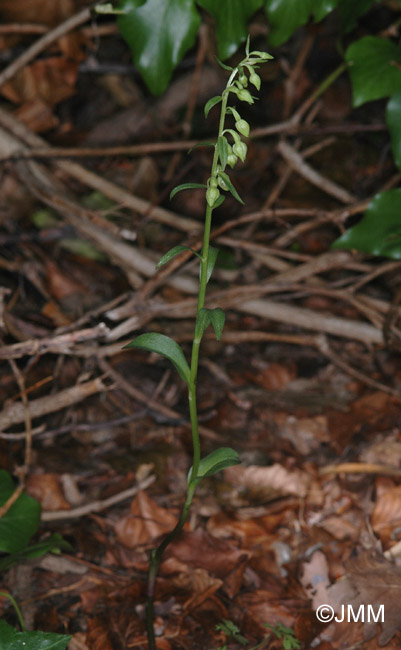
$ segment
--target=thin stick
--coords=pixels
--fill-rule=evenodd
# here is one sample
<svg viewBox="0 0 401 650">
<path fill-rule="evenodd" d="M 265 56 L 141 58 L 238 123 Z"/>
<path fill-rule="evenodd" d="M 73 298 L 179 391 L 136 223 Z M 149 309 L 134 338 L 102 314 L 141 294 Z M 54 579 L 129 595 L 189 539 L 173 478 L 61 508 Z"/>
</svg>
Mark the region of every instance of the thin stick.
<svg viewBox="0 0 401 650">
<path fill-rule="evenodd" d="M 20 70 L 51 44 L 59 38 L 83 23 L 90 19 L 91 13 L 90 8 L 86 8 L 64 21 L 59 25 L 45 34 L 34 43 L 26 50 L 6 68 L 0 74 L 0 88 L 5 82 L 10 80 Z M 99 4 L 105 0 L 100 0 Z"/>
</svg>

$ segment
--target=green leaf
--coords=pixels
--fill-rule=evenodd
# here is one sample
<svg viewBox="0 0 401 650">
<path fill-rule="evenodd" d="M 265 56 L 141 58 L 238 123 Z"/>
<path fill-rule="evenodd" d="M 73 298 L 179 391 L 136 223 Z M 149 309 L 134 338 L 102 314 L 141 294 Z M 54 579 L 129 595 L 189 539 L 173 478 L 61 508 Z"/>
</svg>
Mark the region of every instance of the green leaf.
<svg viewBox="0 0 401 650">
<path fill-rule="evenodd" d="M 240 44 L 246 40 L 248 33 L 247 24 L 252 15 L 262 6 L 264 0 L 197 0 L 197 4 L 208 11 L 215 18 L 216 24 L 219 58 L 226 59 L 236 52 Z"/>
<path fill-rule="evenodd" d="M 219 249 L 216 248 L 212 246 L 209 246 L 208 258 L 207 271 L 207 282 L 209 282 L 211 276 L 216 262 L 217 257 L 219 253 Z"/>
<path fill-rule="evenodd" d="M 72 546 L 57 533 L 54 533 L 48 538 L 37 544 L 28 546 L 18 553 L 13 553 L 4 557 L 0 558 L 0 571 L 4 571 L 17 564 L 24 562 L 26 559 L 40 557 L 49 552 L 58 553 L 62 550 L 68 551 L 72 551 Z"/>
<path fill-rule="evenodd" d="M 167 336 L 157 333 L 146 333 L 138 337 L 125 346 L 123 349 L 134 348 L 142 349 L 157 353 L 167 358 L 173 363 L 182 379 L 189 385 L 190 381 L 190 370 L 187 361 L 181 348 L 174 340 Z"/>
<path fill-rule="evenodd" d="M 215 96 L 208 100 L 208 101 L 205 105 L 204 110 L 205 118 L 207 118 L 211 108 L 218 104 L 218 103 L 222 101 L 222 97 L 220 94 L 219 96 Z"/>
<path fill-rule="evenodd" d="M 36 532 L 40 523 L 41 506 L 37 501 L 23 492 L 2 518 L 0 520 L 0 551 L 11 553 L 15 553 L 23 550 L 27 545 L 30 539 Z M 4 505 L 15 489 L 15 485 L 9 473 L 4 470 L 0 470 L 0 506 Z"/>
<path fill-rule="evenodd" d="M 216 201 L 215 202 L 213 206 L 213 210 L 214 210 L 219 207 L 224 202 L 225 198 L 226 197 L 222 194 L 220 194 L 220 195 Z"/>
<path fill-rule="evenodd" d="M 387 105 L 386 112 L 386 121 L 390 133 L 392 149 L 395 161 L 399 169 L 401 170 L 401 87 L 390 99 Z"/>
<path fill-rule="evenodd" d="M 220 308 L 215 308 L 212 310 L 210 310 L 210 321 L 212 325 L 215 332 L 216 338 L 219 341 L 221 338 L 224 326 L 225 320 L 225 315 L 224 311 Z"/>
<path fill-rule="evenodd" d="M 206 142 L 200 142 L 194 145 L 188 150 L 188 154 L 192 152 L 194 149 L 202 147 L 215 147 L 216 142 L 208 142 L 204 141 Z"/>
<path fill-rule="evenodd" d="M 323 19 L 336 8 L 340 1 L 341 0 L 312 0 L 312 9 L 314 17 L 315 22 L 319 22 Z M 353 3 L 356 0 L 352 0 Z"/>
<path fill-rule="evenodd" d="M 350 66 L 350 73 L 353 90 L 353 104 L 356 108 L 366 102 L 386 97 L 395 93 L 401 86 L 401 49 L 388 39 L 370 36 L 366 36 L 350 45 L 345 54 L 345 58 Z"/>
<path fill-rule="evenodd" d="M 168 262 L 176 256 L 185 251 L 191 251 L 199 258 L 201 257 L 199 253 L 193 249 L 187 246 L 183 245 L 177 245 L 171 249 L 165 254 L 162 257 L 157 264 L 155 268 L 159 268 Z"/>
<path fill-rule="evenodd" d="M 130 11 L 126 15 L 118 16 L 118 25 L 122 35 L 128 44 L 132 52 L 134 62 L 140 71 L 147 85 L 152 93 L 157 95 L 162 93 L 168 85 L 174 69 L 189 48 L 193 46 L 200 23 L 200 18 L 194 4 L 193 0 L 148 0 L 141 6 L 137 8 L 135 0 L 121 0 L 117 8 Z"/>
<path fill-rule="evenodd" d="M 401 260 L 401 189 L 395 189 L 376 195 L 369 205 L 362 220 L 356 225 L 347 230 L 343 235 L 332 244 L 332 248 L 354 249 L 368 253 Z"/>
<path fill-rule="evenodd" d="M 217 62 L 221 68 L 226 70 L 229 71 L 233 71 L 234 68 L 231 66 L 224 64 L 216 55 L 215 58 Z"/>
<path fill-rule="evenodd" d="M 265 7 L 270 28 L 269 37 L 269 42 L 274 46 L 279 46 L 290 38 L 297 28 L 307 23 L 313 13 L 316 22 L 321 20 L 337 6 L 339 0 L 266 0 Z"/>
<path fill-rule="evenodd" d="M 199 342 L 201 341 L 204 332 L 207 328 L 211 322 L 210 317 L 210 310 L 206 308 L 202 308 L 197 315 L 195 329 L 194 338 Z"/>
<path fill-rule="evenodd" d="M 376 0 L 351 0 L 340 0 L 338 6 L 340 17 L 340 28 L 342 33 L 345 34 L 351 31 L 356 25 L 359 17 L 368 11 L 368 10 Z"/>
<path fill-rule="evenodd" d="M 203 336 L 204 332 L 211 323 L 216 335 L 216 339 L 220 340 L 224 326 L 225 318 L 224 311 L 220 308 L 209 309 L 207 308 L 202 308 L 197 316 L 195 330 L 195 338 L 200 342 Z"/>
<path fill-rule="evenodd" d="M 241 463 L 241 461 L 236 451 L 231 448 L 223 447 L 212 452 L 201 460 L 199 466 L 198 474 L 195 480 L 211 476 L 224 469 Z M 188 481 L 191 481 L 192 468 L 191 468 Z"/>
<path fill-rule="evenodd" d="M 0 620 L 0 646 L 1 650 L 65 650 L 68 644 L 71 639 L 71 635 L 64 635 L 53 633 L 39 631 L 19 632 L 9 625 L 4 620 Z"/>
<path fill-rule="evenodd" d="M 173 188 L 173 189 L 170 194 L 170 200 L 179 192 L 183 190 L 190 189 L 205 189 L 208 187 L 204 184 L 194 183 L 185 183 L 180 185 Z"/>
<path fill-rule="evenodd" d="M 226 184 L 230 192 L 234 198 L 242 204 L 244 204 L 244 202 L 239 195 L 237 191 L 231 182 L 229 176 L 224 172 L 220 172 L 219 175 L 223 180 Z"/>
<path fill-rule="evenodd" d="M 220 135 L 218 139 L 217 144 L 217 148 L 220 161 L 222 170 L 224 170 L 227 164 L 227 160 L 229 153 L 229 144 L 226 137 L 224 135 Z"/>
</svg>

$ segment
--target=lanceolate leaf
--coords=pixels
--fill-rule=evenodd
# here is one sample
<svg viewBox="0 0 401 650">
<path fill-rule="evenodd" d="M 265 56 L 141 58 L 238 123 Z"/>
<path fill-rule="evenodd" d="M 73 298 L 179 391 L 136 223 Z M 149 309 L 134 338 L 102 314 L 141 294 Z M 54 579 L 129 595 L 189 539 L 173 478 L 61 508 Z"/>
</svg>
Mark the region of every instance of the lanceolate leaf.
<svg viewBox="0 0 401 650">
<path fill-rule="evenodd" d="M 176 256 L 185 251 L 192 251 L 196 256 L 200 258 L 200 254 L 193 249 L 187 246 L 181 245 L 177 245 L 171 249 L 165 254 L 162 257 L 157 264 L 156 267 L 157 269 L 168 262 Z"/>
<path fill-rule="evenodd" d="M 194 183 L 185 183 L 175 187 L 171 192 L 170 195 L 170 200 L 179 192 L 183 190 L 190 189 L 205 189 L 208 187 L 204 184 Z"/>
<path fill-rule="evenodd" d="M 217 257 L 219 253 L 219 249 L 216 248 L 212 246 L 209 246 L 208 260 L 207 271 L 207 282 L 209 282 L 211 276 L 216 262 Z"/>
<path fill-rule="evenodd" d="M 174 340 L 167 336 L 157 333 L 148 333 L 139 336 L 122 349 L 133 348 L 137 348 L 146 350 L 160 354 L 170 360 L 176 368 L 182 379 L 188 384 L 190 383 L 190 370 L 187 361 L 181 348 Z"/>
<path fill-rule="evenodd" d="M 220 308 L 216 308 L 210 311 L 210 321 L 212 325 L 215 332 L 216 338 L 219 342 L 223 331 L 225 320 L 225 315 L 224 311 Z"/>
<path fill-rule="evenodd" d="M 391 138 L 392 149 L 395 161 L 399 169 L 401 170 L 401 87 L 400 90 L 391 97 L 387 105 L 386 114 L 386 121 L 390 132 Z"/>
<path fill-rule="evenodd" d="M 199 313 L 196 320 L 195 331 L 194 339 L 201 341 L 204 332 L 207 328 L 211 322 L 210 317 L 210 310 L 206 308 L 202 308 Z"/>
<path fill-rule="evenodd" d="M 205 331 L 210 324 L 212 324 L 217 340 L 220 340 L 224 326 L 225 318 L 224 311 L 220 308 L 216 308 L 212 309 L 202 308 L 197 317 L 195 329 L 195 338 L 200 341 Z"/>
<path fill-rule="evenodd" d="M 240 44 L 246 40 L 248 32 L 247 27 L 247 23 L 251 16 L 263 5 L 263 0 L 197 0 L 198 4 L 205 9 L 215 18 L 217 30 L 217 35 L 219 56 L 224 60 L 230 57 L 236 51 Z"/>
<path fill-rule="evenodd" d="M 220 136 L 219 136 L 217 144 L 218 153 L 221 165 L 221 168 L 224 170 L 227 164 L 227 160 L 229 151 L 229 145 L 227 139 L 224 135 Z"/>
<path fill-rule="evenodd" d="M 401 259 L 401 189 L 394 189 L 377 195 L 370 203 L 363 218 L 359 223 L 348 230 L 331 246 L 334 248 L 356 249 L 368 253 L 392 258 L 397 260 Z"/>
<path fill-rule="evenodd" d="M 119 16 L 118 23 L 121 33 L 131 49 L 135 63 L 152 93 L 159 94 L 164 91 L 169 82 L 175 67 L 189 48 L 194 44 L 200 21 L 199 15 L 192 0 L 148 0 L 138 8 L 136 0 L 121 0 L 118 9 L 129 10 L 127 14 Z"/>
<path fill-rule="evenodd" d="M 23 492 L 0 520 L 0 551 L 11 553 L 21 552 L 27 545 L 30 539 L 38 529 L 40 521 L 41 506 L 37 501 Z M 0 470 L 0 506 L 4 505 L 8 499 L 13 493 L 16 487 L 9 473 L 4 470 Z"/>
<path fill-rule="evenodd" d="M 205 105 L 204 110 L 205 118 L 207 118 L 210 111 L 212 107 L 218 104 L 218 103 L 222 101 L 222 97 L 219 95 L 220 96 L 211 97 Z"/>
<path fill-rule="evenodd" d="M 241 463 L 240 459 L 236 451 L 231 448 L 223 447 L 212 452 L 200 461 L 197 479 L 198 479 L 213 475 L 226 468 Z M 191 472 L 190 474 L 190 481 L 191 479 Z"/>
<path fill-rule="evenodd" d="M 235 199 L 242 204 L 244 204 L 244 202 L 239 195 L 237 191 L 231 182 L 229 176 L 224 172 L 220 172 L 219 175 L 222 178 L 226 184 L 230 192 Z"/>
<path fill-rule="evenodd" d="M 401 49 L 388 39 L 371 36 L 366 36 L 350 45 L 346 51 L 345 58 L 350 65 L 350 73 L 353 90 L 353 104 L 356 108 L 366 102 L 389 96 L 401 88 Z"/>
</svg>

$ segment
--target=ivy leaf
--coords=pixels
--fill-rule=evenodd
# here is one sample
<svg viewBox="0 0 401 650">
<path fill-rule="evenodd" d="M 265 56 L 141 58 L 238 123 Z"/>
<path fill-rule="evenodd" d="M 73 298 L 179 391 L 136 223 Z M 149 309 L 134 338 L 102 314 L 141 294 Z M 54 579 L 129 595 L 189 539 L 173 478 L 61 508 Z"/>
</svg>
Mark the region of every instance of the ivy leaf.
<svg viewBox="0 0 401 650">
<path fill-rule="evenodd" d="M 216 261 L 217 257 L 219 253 L 219 249 L 216 248 L 212 246 L 209 246 L 208 258 L 207 271 L 207 283 L 208 283 L 212 274 Z"/>
<path fill-rule="evenodd" d="M 220 96 L 215 96 L 210 99 L 209 99 L 204 108 L 205 119 L 206 118 L 207 118 L 211 108 L 218 104 L 218 103 L 222 101 L 222 96 L 218 95 Z"/>
<path fill-rule="evenodd" d="M 193 249 L 187 246 L 183 245 L 177 245 L 171 249 L 165 254 L 162 257 L 157 264 L 155 268 L 159 268 L 168 262 L 176 256 L 185 251 L 191 251 L 199 258 L 201 257 L 199 253 Z"/>
<path fill-rule="evenodd" d="M 321 20 L 337 6 L 339 0 L 266 0 L 265 4 L 265 8 L 268 20 L 270 26 L 269 41 L 273 46 L 279 46 L 290 38 L 297 28 L 307 23 L 313 12 L 316 23 Z"/>
<path fill-rule="evenodd" d="M 210 310 L 210 321 L 212 325 L 215 332 L 216 338 L 219 342 L 220 341 L 222 334 L 225 322 L 225 315 L 224 311 L 220 308 L 215 308 L 212 310 Z"/>
<path fill-rule="evenodd" d="M 29 631 L 19 632 L 3 620 L 0 620 L 0 632 L 1 646 L 2 650 L 65 650 L 68 644 L 71 639 L 71 635 L 65 635 L 47 632 L 37 631 Z"/>
<path fill-rule="evenodd" d="M 358 18 L 362 15 L 367 12 L 374 2 L 378 0 L 351 0 L 340 0 L 338 6 L 340 17 L 340 28 L 342 33 L 345 34 L 351 31 L 356 26 Z"/>
<path fill-rule="evenodd" d="M 219 55 L 223 60 L 228 58 L 235 53 L 241 43 L 245 41 L 248 34 L 247 23 L 250 18 L 263 4 L 263 0 L 217 0 L 196 0 L 198 4 L 212 15 L 216 22 L 217 38 Z"/>
<path fill-rule="evenodd" d="M 401 88 L 401 49 L 388 39 L 370 36 L 366 36 L 350 45 L 345 54 L 345 58 L 350 66 L 350 73 L 353 90 L 353 104 L 356 108 L 366 102 L 382 98 L 391 95 Z"/>
<path fill-rule="evenodd" d="M 400 218 L 401 200 L 401 188 L 380 193 L 371 201 L 361 221 L 356 225 L 347 230 L 343 235 L 332 244 L 332 248 L 354 249 L 375 255 L 383 256 L 398 260 L 401 259 L 401 222 Z"/>
<path fill-rule="evenodd" d="M 392 149 L 395 161 L 399 169 L 401 170 L 401 87 L 390 99 L 387 105 L 386 112 L 386 120 L 391 138 Z"/>
<path fill-rule="evenodd" d="M 229 176 L 224 172 L 219 172 L 219 175 L 223 180 L 226 184 L 230 192 L 235 199 L 242 204 L 244 204 L 244 202 L 239 195 L 237 191 L 231 182 Z"/>
<path fill-rule="evenodd" d="M 125 346 L 123 349 L 136 348 L 142 349 L 157 353 L 165 357 L 171 361 L 177 370 L 182 379 L 189 385 L 190 381 L 190 370 L 187 361 L 181 348 L 174 340 L 167 336 L 157 333 L 146 333 L 138 337 Z"/>
<path fill-rule="evenodd" d="M 231 448 L 223 447 L 212 452 L 207 456 L 203 458 L 200 462 L 197 477 L 193 480 L 198 480 L 215 474 L 220 471 L 228 467 L 242 463 L 236 451 Z M 192 479 L 192 469 L 191 467 L 188 478 L 188 484 Z"/>
<path fill-rule="evenodd" d="M 173 188 L 173 189 L 170 194 L 170 200 L 179 192 L 183 190 L 190 189 L 207 189 L 207 187 L 205 184 L 193 183 L 185 183 L 180 185 Z"/>
<path fill-rule="evenodd" d="M 120 0 L 118 8 L 129 12 L 118 17 L 118 23 L 121 33 L 131 50 L 135 64 L 138 68 L 151 92 L 157 95 L 162 93 L 168 85 L 174 69 L 189 48 L 193 46 L 200 23 L 200 18 L 193 0 L 148 0 L 138 8 L 136 0 Z"/>
<path fill-rule="evenodd" d="M 11 553 L 16 553 L 22 551 L 27 545 L 30 539 L 35 533 L 39 527 L 40 521 L 41 506 L 37 501 L 23 492 L 0 520 L 0 551 Z M 15 485 L 13 480 L 9 473 L 4 470 L 0 470 L 0 506 L 4 505 L 15 490 Z"/>
<path fill-rule="evenodd" d="M 217 144 L 217 148 L 220 161 L 222 170 L 224 170 L 227 164 L 227 160 L 229 153 L 229 144 L 226 137 L 224 135 L 220 135 L 218 139 Z"/>
</svg>

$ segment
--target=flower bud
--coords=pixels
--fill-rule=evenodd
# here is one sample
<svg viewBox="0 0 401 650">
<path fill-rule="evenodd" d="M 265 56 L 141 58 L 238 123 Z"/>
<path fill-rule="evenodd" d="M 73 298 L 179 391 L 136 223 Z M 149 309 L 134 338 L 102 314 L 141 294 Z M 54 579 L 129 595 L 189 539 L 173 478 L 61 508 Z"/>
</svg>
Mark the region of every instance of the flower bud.
<svg viewBox="0 0 401 650">
<path fill-rule="evenodd" d="M 247 151 L 247 147 L 245 143 L 241 141 L 236 141 L 233 146 L 233 150 L 234 154 L 240 158 L 242 162 L 244 162 L 246 157 Z"/>
<path fill-rule="evenodd" d="M 206 192 L 206 200 L 209 206 L 212 208 L 219 197 L 220 193 L 217 187 L 209 187 Z M 217 184 L 217 179 L 216 182 Z"/>
<path fill-rule="evenodd" d="M 249 79 L 251 83 L 255 86 L 258 91 L 260 90 L 261 84 L 261 80 L 259 75 L 251 68 L 250 71 L 250 75 Z"/>
<path fill-rule="evenodd" d="M 242 135 L 248 138 L 250 130 L 250 127 L 247 121 L 243 119 L 241 119 L 235 122 L 235 126 L 238 132 Z"/>
<path fill-rule="evenodd" d="M 247 77 L 244 73 L 239 76 L 239 82 L 240 82 L 242 86 L 246 88 L 248 84 L 248 79 Z"/>
<path fill-rule="evenodd" d="M 274 57 L 266 52 L 260 51 L 254 51 L 250 53 L 250 57 L 255 56 L 265 60 L 272 59 Z"/>
<path fill-rule="evenodd" d="M 231 154 L 229 154 L 227 160 L 228 165 L 232 168 L 234 168 L 235 164 L 237 163 L 238 157 L 233 153 Z"/>
<path fill-rule="evenodd" d="M 227 185 L 224 180 L 220 177 L 218 177 L 218 184 L 222 190 L 227 191 L 229 189 Z"/>
<path fill-rule="evenodd" d="M 239 88 L 237 95 L 239 100 L 241 100 L 253 105 L 254 101 L 251 95 L 247 89 L 241 88 L 240 90 Z"/>
<path fill-rule="evenodd" d="M 217 179 L 215 177 L 211 177 L 209 180 L 209 187 L 216 188 L 217 188 L 218 182 L 217 184 Z"/>
</svg>

